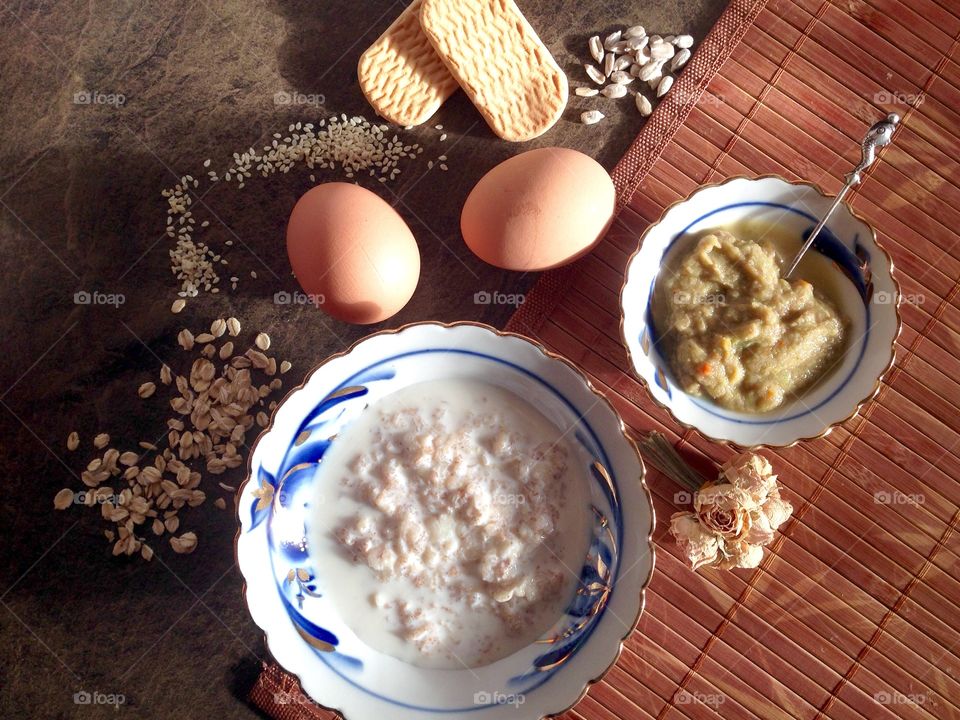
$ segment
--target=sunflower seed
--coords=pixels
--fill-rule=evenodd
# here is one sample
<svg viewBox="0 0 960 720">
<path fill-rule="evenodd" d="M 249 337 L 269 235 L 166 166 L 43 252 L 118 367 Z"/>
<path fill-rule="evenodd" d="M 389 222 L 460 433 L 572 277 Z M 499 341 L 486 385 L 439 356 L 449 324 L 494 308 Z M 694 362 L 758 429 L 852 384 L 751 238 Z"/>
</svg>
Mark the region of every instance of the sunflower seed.
<svg viewBox="0 0 960 720">
<path fill-rule="evenodd" d="M 686 49 L 691 48 L 693 44 L 693 40 L 692 36 L 684 34 L 685 35 L 680 35 L 674 38 L 673 44 L 682 49 Z"/>
<path fill-rule="evenodd" d="M 605 76 L 609 76 L 613 72 L 614 68 L 614 64 L 616 60 L 616 56 L 612 52 L 605 55 L 603 66 L 603 71 Z"/>
<path fill-rule="evenodd" d="M 603 45 L 606 50 L 611 50 L 614 45 L 621 39 L 622 33 L 621 31 L 615 31 L 607 36 L 604 40 Z"/>
<path fill-rule="evenodd" d="M 97 449 L 102 449 L 106 447 L 110 442 L 110 438 L 109 434 L 105 433 L 101 433 L 96 435 L 93 441 L 94 447 Z M 95 470 L 96 468 L 87 468 L 91 470 Z"/>
<path fill-rule="evenodd" d="M 72 490 L 65 488 L 57 493 L 54 498 L 54 507 L 58 510 L 64 510 L 73 504 L 75 495 Z"/>
<path fill-rule="evenodd" d="M 269 336 L 265 333 L 261 332 L 256 336 L 255 341 L 256 346 L 260 349 L 264 351 L 268 350 L 271 344 L 271 340 Z"/>
<path fill-rule="evenodd" d="M 643 117 L 648 117 L 652 112 L 652 105 L 649 99 L 648 99 L 642 94 L 638 92 L 635 97 L 636 106 L 638 110 Z"/>
<path fill-rule="evenodd" d="M 77 432 L 73 431 L 68 435 L 67 442 L 67 447 L 68 451 L 75 451 L 79 446 L 79 436 Z"/>
<path fill-rule="evenodd" d="M 689 59 L 691 55 L 690 50 L 681 48 L 671 60 L 668 67 L 670 71 L 676 71 L 683 67 Z"/>
<path fill-rule="evenodd" d="M 634 81 L 634 77 L 628 72 L 621 71 L 617 71 L 612 74 L 610 78 L 613 83 L 624 85 L 628 84 Z"/>
<path fill-rule="evenodd" d="M 635 37 L 626 41 L 627 48 L 631 51 L 635 52 L 646 48 L 649 42 L 649 38 L 645 37 Z"/>
<path fill-rule="evenodd" d="M 624 97 L 627 93 L 627 87 L 623 84 L 618 84 L 614 83 L 607 86 L 601 90 L 601 94 L 608 98 L 615 99 Z"/>
<path fill-rule="evenodd" d="M 652 60 L 644 65 L 639 74 L 638 77 L 641 81 L 659 80 L 662 74 L 662 63 L 656 60 Z"/>
<path fill-rule="evenodd" d="M 648 81 L 648 87 L 655 92 L 659 84 L 661 78 L 655 77 Z"/>
<path fill-rule="evenodd" d="M 646 36 L 646 32 L 644 26 L 639 25 L 628 27 L 622 36 L 628 39 L 635 38 L 641 38 Z"/>
<path fill-rule="evenodd" d="M 672 44 L 675 38 L 675 35 L 669 34 L 671 35 L 667 35 L 662 38 L 664 42 Z"/>
<path fill-rule="evenodd" d="M 615 59 L 613 70 L 625 70 L 629 68 L 633 62 L 633 58 L 628 55 L 623 55 Z"/>
<path fill-rule="evenodd" d="M 626 41 L 622 40 L 613 45 L 611 49 L 612 52 L 617 55 L 629 52 L 630 50 L 629 46 Z"/>
<path fill-rule="evenodd" d="M 596 62 L 602 62 L 604 54 L 602 42 L 598 35 L 593 35 L 588 42 L 588 47 L 591 55 Z"/>
<path fill-rule="evenodd" d="M 659 60 L 663 61 L 668 60 L 673 57 L 675 53 L 675 49 L 673 45 L 663 41 L 656 43 L 651 42 L 648 48 L 651 59 Z"/>
<path fill-rule="evenodd" d="M 177 314 L 181 312 L 185 308 L 186 304 L 186 300 L 182 298 L 178 298 L 172 303 L 171 308 L 171 313 Z"/>
<path fill-rule="evenodd" d="M 633 64 L 630 69 L 630 74 L 637 78 L 642 70 L 642 64 Z"/>
<path fill-rule="evenodd" d="M 138 396 L 142 399 L 146 399 L 150 397 L 155 393 L 156 387 L 153 382 L 144 382 L 138 389 Z"/>
<path fill-rule="evenodd" d="M 659 82 L 656 89 L 657 97 L 662 97 L 669 91 L 673 84 L 674 80 L 673 76 L 667 75 L 662 78 Z"/>
<path fill-rule="evenodd" d="M 596 96 L 599 92 L 596 88 L 582 87 L 578 87 L 574 90 L 576 95 L 582 97 L 589 97 Z"/>
<path fill-rule="evenodd" d="M 599 111 L 595 110 L 591 110 L 582 113 L 580 117 L 583 124 L 588 125 L 594 124 L 603 119 L 605 115 Z"/>
<path fill-rule="evenodd" d="M 584 64 L 585 70 L 590 79 L 594 81 L 596 84 L 601 85 L 606 81 L 606 77 L 596 66 L 589 64 Z"/>
</svg>

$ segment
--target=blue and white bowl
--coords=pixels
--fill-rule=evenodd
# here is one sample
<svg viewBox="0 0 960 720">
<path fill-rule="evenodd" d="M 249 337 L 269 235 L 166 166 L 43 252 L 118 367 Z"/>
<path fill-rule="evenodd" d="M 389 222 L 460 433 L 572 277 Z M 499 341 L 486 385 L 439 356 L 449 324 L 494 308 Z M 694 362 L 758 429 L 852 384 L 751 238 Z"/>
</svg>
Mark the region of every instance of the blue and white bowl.
<svg viewBox="0 0 960 720">
<path fill-rule="evenodd" d="M 791 182 L 773 175 L 755 178 L 736 177 L 719 184 L 702 187 L 687 198 L 674 204 L 641 236 L 639 248 L 629 260 L 621 296 L 621 334 L 634 372 L 646 385 L 654 400 L 668 411 L 681 425 L 694 428 L 710 440 L 725 441 L 744 447 L 785 446 L 824 435 L 855 414 L 878 391 L 881 379 L 893 364 L 895 343 L 900 330 L 899 287 L 892 275 L 892 259 L 877 242 L 874 229 L 845 204 L 839 205 L 811 250 L 827 257 L 848 280 L 837 282 L 839 310 L 849 320 L 848 341 L 843 357 L 809 390 L 772 411 L 754 414 L 732 411 L 684 392 L 675 382 L 659 345 L 660 334 L 651 311 L 653 292 L 664 260 L 687 238 L 703 230 L 733 226 L 743 222 L 776 223 L 779 230 L 797 236 L 797 249 L 834 200 L 812 184 Z"/>
<path fill-rule="evenodd" d="M 251 453 L 249 476 L 238 496 L 239 531 L 236 546 L 238 562 L 245 580 L 245 597 L 254 621 L 264 630 L 270 652 L 283 667 L 298 676 L 305 692 L 320 704 L 342 713 L 349 720 L 477 719 L 531 720 L 566 710 L 613 664 L 640 614 L 654 561 L 652 504 L 639 454 L 614 409 L 572 364 L 522 336 L 501 333 L 483 325 L 422 323 L 373 335 L 320 365 L 279 407 Z M 424 669 L 400 661 L 370 648 L 341 619 L 325 590 L 341 580 L 325 571 L 325 559 L 311 547 L 312 504 L 322 501 L 324 475 L 315 471 L 339 432 L 370 404 L 404 386 L 430 379 L 480 379 L 514 392 L 538 409 L 564 432 L 582 463 L 589 494 L 593 538 L 581 569 L 579 592 L 551 629 L 533 644 L 488 666 L 459 670 Z"/>
</svg>

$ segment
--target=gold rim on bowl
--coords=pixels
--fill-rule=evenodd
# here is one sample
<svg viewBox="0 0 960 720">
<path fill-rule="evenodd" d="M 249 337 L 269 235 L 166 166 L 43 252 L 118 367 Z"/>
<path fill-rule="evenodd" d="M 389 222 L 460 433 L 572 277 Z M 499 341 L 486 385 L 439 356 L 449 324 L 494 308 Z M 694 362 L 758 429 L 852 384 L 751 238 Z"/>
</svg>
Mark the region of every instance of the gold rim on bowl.
<svg viewBox="0 0 960 720">
<path fill-rule="evenodd" d="M 271 413 L 268 424 L 263 428 L 249 449 L 246 465 L 246 476 L 238 488 L 234 499 L 235 515 L 238 525 L 234 540 L 234 560 L 239 569 L 238 544 L 243 528 L 240 516 L 240 500 L 247 486 L 253 479 L 253 457 L 260 442 L 273 428 L 276 415 L 291 396 L 305 387 L 313 375 L 333 360 L 348 355 L 361 343 L 374 337 L 398 334 L 411 327 L 431 326 L 449 329 L 462 326 L 477 327 L 489 331 L 500 337 L 515 338 L 526 341 L 546 357 L 563 363 L 575 373 L 601 402 L 605 403 L 616 419 L 621 433 L 636 457 L 640 467 L 639 481 L 650 508 L 650 529 L 646 538 L 647 546 L 650 556 L 650 569 L 642 584 L 638 611 L 627 631 L 620 639 L 614 658 L 598 675 L 587 681 L 574 702 L 561 710 L 541 716 L 539 720 L 556 717 L 575 707 L 586 695 L 591 686 L 601 681 L 610 671 L 621 656 L 624 644 L 636 628 L 645 608 L 647 590 L 651 581 L 656 563 L 656 549 L 653 537 L 656 526 L 656 514 L 652 494 L 646 481 L 646 470 L 642 457 L 621 416 L 608 398 L 599 391 L 586 374 L 569 359 L 548 349 L 540 342 L 520 333 L 502 331 L 487 324 L 473 321 L 459 321 L 448 323 L 433 321 L 418 321 L 405 324 L 395 329 L 385 329 L 365 336 L 353 342 L 349 347 L 328 357 L 309 371 L 299 384 L 289 389 Z M 301 692 L 320 708 L 340 714 L 346 720 L 350 720 L 340 709 L 322 704 L 303 690 L 303 678 L 299 673 L 286 669 L 276 658 L 270 649 L 270 634 L 262 627 L 265 647 L 273 662 L 286 672 L 297 677 Z M 250 608 L 247 598 L 247 581 L 241 570 L 243 581 L 241 593 L 248 612 Z"/>
<path fill-rule="evenodd" d="M 738 180 L 753 180 L 776 179 L 793 186 L 808 187 L 827 199 L 836 197 L 824 192 L 817 184 L 806 181 L 792 181 L 780 175 L 768 173 L 754 176 L 736 175 L 719 182 L 702 185 L 664 208 L 657 220 L 650 224 L 640 236 L 635 250 L 630 254 L 625 267 L 623 281 L 618 296 L 620 318 L 619 325 L 620 338 L 627 354 L 630 375 L 641 383 L 650 398 L 670 415 L 673 420 L 683 428 L 694 431 L 711 442 L 752 450 L 767 448 L 790 448 L 802 442 L 823 438 L 858 414 L 863 407 L 879 393 L 882 382 L 894 365 L 896 358 L 896 343 L 902 331 L 902 317 L 900 311 L 901 295 L 899 282 L 895 276 L 893 258 L 878 240 L 875 227 L 845 201 L 840 204 L 850 215 L 869 229 L 874 244 L 886 259 L 896 294 L 894 309 L 896 320 L 896 329 L 891 344 L 889 361 L 878 376 L 873 387 L 864 398 L 858 401 L 853 411 L 845 417 L 830 424 L 818 434 L 799 438 L 787 444 L 777 444 L 761 443 L 744 446 L 728 439 L 714 437 L 696 426 L 678 419 L 669 405 L 660 402 L 651 390 L 648 381 L 637 372 L 630 344 L 625 336 L 624 325 L 625 319 L 624 294 L 631 265 L 641 249 L 648 234 L 660 223 L 670 210 L 686 202 L 701 191 L 719 187 Z"/>
</svg>

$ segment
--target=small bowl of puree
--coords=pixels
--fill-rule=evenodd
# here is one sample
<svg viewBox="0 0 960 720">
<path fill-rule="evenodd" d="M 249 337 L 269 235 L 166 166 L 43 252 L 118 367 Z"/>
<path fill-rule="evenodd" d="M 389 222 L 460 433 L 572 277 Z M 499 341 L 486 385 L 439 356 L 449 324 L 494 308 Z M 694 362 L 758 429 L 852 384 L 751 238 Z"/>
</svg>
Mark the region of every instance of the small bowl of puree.
<svg viewBox="0 0 960 720">
<path fill-rule="evenodd" d="M 575 366 L 526 338 L 472 323 L 420 323 L 372 335 L 320 365 L 279 406 L 251 452 L 250 475 L 239 492 L 237 553 L 249 609 L 279 664 L 298 676 L 306 694 L 350 720 L 457 720 L 535 720 L 565 711 L 613 664 L 638 618 L 653 567 L 653 508 L 639 454 L 616 411 Z"/>
<path fill-rule="evenodd" d="M 628 264 L 621 294 L 621 333 L 634 373 L 645 383 L 655 401 L 669 411 L 677 421 L 712 439 L 745 447 L 784 446 L 823 435 L 855 414 L 879 389 L 880 380 L 893 363 L 895 342 L 900 329 L 899 288 L 892 274 L 892 260 L 878 243 L 873 228 L 844 204 L 839 207 L 793 274 L 785 278 L 785 269 L 833 200 L 814 185 L 767 176 L 755 178 L 737 177 L 720 184 L 706 186 L 671 207 L 644 234 Z"/>
</svg>

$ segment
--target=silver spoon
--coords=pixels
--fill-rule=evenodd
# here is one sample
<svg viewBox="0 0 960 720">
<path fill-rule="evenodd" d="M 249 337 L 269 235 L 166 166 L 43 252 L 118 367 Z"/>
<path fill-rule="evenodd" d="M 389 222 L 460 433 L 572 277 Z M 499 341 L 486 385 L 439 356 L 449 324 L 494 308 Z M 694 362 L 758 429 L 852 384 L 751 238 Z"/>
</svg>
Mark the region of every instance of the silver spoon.
<svg viewBox="0 0 960 720">
<path fill-rule="evenodd" d="M 900 120 L 899 114 L 891 113 L 886 118 L 874 124 L 868 131 L 861 144 L 862 158 L 860 162 L 846 177 L 846 183 L 835 199 L 833 203 L 810 234 L 802 247 L 793 260 L 783 277 L 788 278 L 794 272 L 804 255 L 812 245 L 834 211 L 838 207 L 849 190 L 861 181 L 863 172 L 872 165 L 876 158 L 877 150 L 889 144 L 895 129 Z"/>
</svg>

